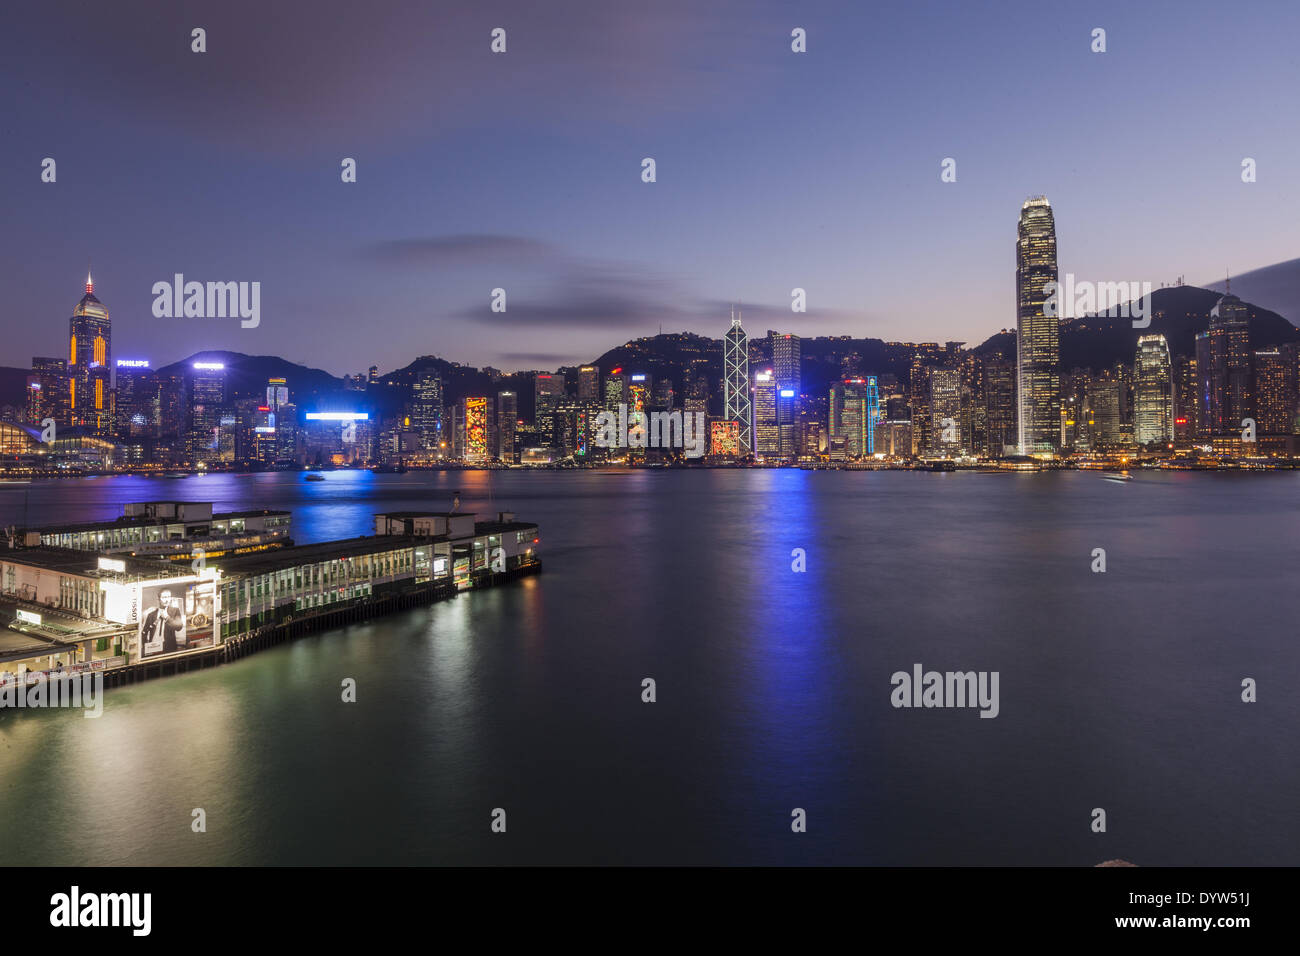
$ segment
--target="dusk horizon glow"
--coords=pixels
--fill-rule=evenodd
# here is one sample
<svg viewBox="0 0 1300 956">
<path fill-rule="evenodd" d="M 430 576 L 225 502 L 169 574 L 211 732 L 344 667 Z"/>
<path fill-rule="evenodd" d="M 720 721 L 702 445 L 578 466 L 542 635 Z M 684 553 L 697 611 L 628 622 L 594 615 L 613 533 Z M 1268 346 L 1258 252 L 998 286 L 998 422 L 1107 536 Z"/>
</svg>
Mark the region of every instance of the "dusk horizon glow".
<svg viewBox="0 0 1300 956">
<path fill-rule="evenodd" d="M 1013 251 L 1017 210 L 1028 195 L 1047 194 L 1057 215 L 1061 269 L 1087 278 L 1205 285 L 1293 258 L 1300 239 L 1294 176 L 1300 140 L 1277 101 L 1300 77 L 1290 46 L 1300 12 L 1278 4 L 1226 21 L 1208 4 L 1132 10 L 1118 4 L 1075 4 L 1047 16 L 1022 3 L 997 11 L 917 7 L 878 14 L 835 3 L 785 12 L 776 4 L 699 9 L 675 2 L 646 9 L 564 4 L 545 10 L 511 4 L 433 11 L 414 4 L 388 19 L 343 4 L 246 23 L 245 5 L 198 5 L 145 18 L 99 9 L 60 15 L 58 4 L 17 13 L 3 70 L 14 148 L 5 152 L 11 366 L 56 353 L 87 264 L 94 272 L 122 348 L 159 366 L 208 349 L 278 356 L 340 375 L 375 365 L 391 370 L 424 353 L 507 371 L 580 364 L 629 339 L 682 329 L 720 339 L 731 303 L 740 302 L 750 328 L 907 341 L 977 341 L 1014 324 Z M 263 319 L 256 330 L 222 319 L 155 319 L 150 288 L 178 272 L 201 281 L 260 281 Z M 207 27 L 210 52 L 192 57 L 184 43 L 191 25 Z M 1104 57 L 1089 53 L 1088 31 L 1103 24 L 1111 40 Z M 499 23 L 509 29 L 509 53 L 493 57 L 488 34 Z M 792 55 L 788 37 L 793 26 L 807 30 L 809 53 Z M 45 68 L 65 49 L 91 50 L 54 73 Z M 42 158 L 58 160 L 57 182 L 40 182 Z M 790 313 L 793 288 L 807 290 L 808 312 Z M 1240 181 L 1242 157 L 1258 161 L 1258 181 Z M 508 290 L 507 312 L 489 311 L 492 289 Z M 339 182 L 342 159 L 357 160 L 357 182 Z M 955 158 L 957 182 L 940 182 L 940 161 Z M 641 182 L 640 162 L 655 157 L 657 182 Z M 1206 69 L 1243 58 L 1251 71 Z M 349 68 L 364 51 L 370 70 Z"/>
</svg>

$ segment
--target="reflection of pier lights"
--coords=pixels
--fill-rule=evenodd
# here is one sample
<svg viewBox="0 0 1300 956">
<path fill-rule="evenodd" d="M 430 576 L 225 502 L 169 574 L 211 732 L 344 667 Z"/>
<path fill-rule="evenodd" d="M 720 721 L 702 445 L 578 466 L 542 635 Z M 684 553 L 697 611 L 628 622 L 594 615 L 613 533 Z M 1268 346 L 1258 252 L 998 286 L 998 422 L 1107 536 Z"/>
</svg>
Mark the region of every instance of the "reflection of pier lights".
<svg viewBox="0 0 1300 956">
<path fill-rule="evenodd" d="M 867 376 L 866 381 L 865 412 L 866 427 L 864 429 L 866 454 L 869 456 L 874 454 L 874 427 L 879 415 L 879 392 L 876 376 Z"/>
</svg>

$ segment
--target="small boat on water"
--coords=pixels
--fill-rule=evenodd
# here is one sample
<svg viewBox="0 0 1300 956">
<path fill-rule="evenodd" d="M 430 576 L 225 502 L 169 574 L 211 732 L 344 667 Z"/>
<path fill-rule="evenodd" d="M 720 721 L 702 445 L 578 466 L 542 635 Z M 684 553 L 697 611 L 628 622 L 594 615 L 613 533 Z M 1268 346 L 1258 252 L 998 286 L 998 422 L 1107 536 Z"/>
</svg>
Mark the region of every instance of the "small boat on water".
<svg viewBox="0 0 1300 956">
<path fill-rule="evenodd" d="M 325 479 L 324 475 L 314 472 L 310 472 L 305 475 L 305 481 L 324 481 Z"/>
<path fill-rule="evenodd" d="M 1132 477 L 1127 471 L 1123 471 L 1119 472 L 1105 472 L 1100 476 L 1104 479 L 1114 481 L 1130 481 Z"/>
</svg>

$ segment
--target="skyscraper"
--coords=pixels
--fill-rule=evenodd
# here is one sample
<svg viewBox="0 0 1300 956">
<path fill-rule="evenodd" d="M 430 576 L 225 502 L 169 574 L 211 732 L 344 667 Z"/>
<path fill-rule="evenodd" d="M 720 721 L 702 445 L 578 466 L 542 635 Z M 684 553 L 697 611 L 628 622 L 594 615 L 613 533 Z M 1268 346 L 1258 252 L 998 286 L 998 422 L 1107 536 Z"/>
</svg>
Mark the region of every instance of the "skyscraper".
<svg viewBox="0 0 1300 956">
<path fill-rule="evenodd" d="M 578 373 L 578 397 L 581 402 L 600 402 L 600 369 L 595 366 L 580 366 Z"/>
<path fill-rule="evenodd" d="M 1180 356 L 1173 360 L 1174 424 L 1174 441 L 1180 446 L 1190 445 L 1191 440 L 1199 434 L 1198 422 L 1197 382 L 1198 374 L 1196 357 Z"/>
<path fill-rule="evenodd" d="M 72 424 L 93 428 L 96 435 L 106 436 L 112 431 L 111 412 L 111 324 L 107 308 L 93 293 L 93 278 L 88 274 L 84 293 L 70 320 L 70 338 L 68 367 L 69 405 Z"/>
<path fill-rule="evenodd" d="M 58 426 L 71 425 L 69 406 L 70 388 L 67 364 L 64 359 L 55 357 L 33 357 L 32 362 L 32 373 L 28 377 L 28 423 L 39 426 L 47 418 L 53 418 Z"/>
<path fill-rule="evenodd" d="M 771 332 L 770 339 L 773 357 L 772 371 L 776 384 L 776 413 L 781 457 L 793 457 L 797 454 L 796 426 L 801 388 L 801 340 L 797 335 Z"/>
<path fill-rule="evenodd" d="M 152 437 L 157 434 L 159 418 L 159 384 L 151 369 L 147 360 L 129 359 L 118 359 L 116 363 L 116 381 L 114 391 L 115 433 L 122 438 Z"/>
<path fill-rule="evenodd" d="M 496 457 L 505 462 L 511 463 L 515 461 L 515 436 L 518 417 L 517 393 L 511 391 L 502 391 L 497 393 L 497 444 Z"/>
<path fill-rule="evenodd" d="M 986 360 L 984 364 L 984 393 L 987 453 L 993 457 L 1000 457 L 1018 448 L 1018 439 L 1016 401 L 1016 368 L 1014 363 L 997 356 Z"/>
<path fill-rule="evenodd" d="M 254 433 L 260 436 L 256 439 L 259 452 L 258 459 L 266 462 L 287 461 L 293 459 L 295 450 L 295 430 L 297 424 L 289 414 L 290 401 L 287 380 L 281 377 L 268 379 L 265 395 L 266 421 L 254 427 L 271 428 L 270 432 Z"/>
<path fill-rule="evenodd" d="M 879 417 L 879 391 L 875 376 L 865 377 L 850 377 L 831 386 L 829 400 L 829 419 L 828 426 L 831 450 L 836 453 L 836 458 L 858 459 L 870 456 L 875 451 L 875 425 Z"/>
<path fill-rule="evenodd" d="M 1245 305 L 1235 295 L 1227 294 L 1217 302 L 1210 315 L 1210 328 L 1216 364 L 1216 373 L 1223 391 L 1223 431 L 1240 430 L 1242 420 L 1253 412 L 1250 376 L 1251 370 L 1250 359 L 1249 332 Z"/>
<path fill-rule="evenodd" d="M 1059 368 L 1059 325 L 1062 303 L 1053 298 L 1054 309 L 1046 304 L 1052 290 L 1049 285 L 1058 281 L 1057 250 L 1053 213 L 1046 197 L 1035 197 L 1025 202 L 1020 215 L 1017 248 L 1017 314 L 1018 446 L 1021 454 L 1055 453 L 1060 447 L 1061 403 Z"/>
<path fill-rule="evenodd" d="M 752 433 L 753 423 L 750 395 L 748 338 L 741 325 L 741 316 L 734 311 L 731 315 L 731 326 L 724 339 L 724 420 L 738 422 L 741 447 L 741 458 L 754 454 Z"/>
<path fill-rule="evenodd" d="M 421 374 L 413 390 L 411 412 L 411 427 L 419 433 L 421 448 L 427 452 L 436 453 L 442 450 L 444 402 L 442 381 L 435 368 L 426 368 Z"/>
<path fill-rule="evenodd" d="M 773 371 L 778 389 L 793 389 L 797 395 L 801 388 L 801 341 L 799 336 L 790 334 L 780 334 L 772 333 L 771 340 L 773 359 Z"/>
<path fill-rule="evenodd" d="M 1254 387 L 1257 428 L 1259 434 L 1276 435 L 1289 435 L 1293 433 L 1296 410 L 1297 390 L 1296 367 L 1291 357 L 1278 348 L 1254 352 Z"/>
<path fill-rule="evenodd" d="M 1165 444 L 1173 440 L 1173 387 L 1171 362 L 1167 343 L 1163 335 L 1143 335 L 1138 338 L 1134 375 L 1134 439 L 1138 445 Z"/>
<path fill-rule="evenodd" d="M 534 397 L 534 421 L 542 443 L 549 446 L 555 443 L 557 439 L 555 421 L 556 412 L 565 392 L 565 376 L 539 372 L 535 374 Z"/>
<path fill-rule="evenodd" d="M 966 452 L 963 442 L 961 374 L 958 369 L 932 368 L 929 377 L 929 405 L 931 420 L 929 453 L 938 457 L 955 457 Z"/>
<path fill-rule="evenodd" d="M 224 364 L 215 362 L 194 362 L 189 377 L 189 421 L 187 449 L 191 462 L 216 461 L 221 455 L 220 441 L 223 415 L 226 398 L 226 377 Z"/>
<path fill-rule="evenodd" d="M 1237 432 L 1243 427 L 1242 420 L 1253 415 L 1253 403 L 1250 384 L 1250 362 L 1249 331 L 1245 306 L 1238 297 L 1225 293 L 1211 310 L 1208 330 L 1196 336 L 1196 354 L 1198 369 L 1198 398 L 1201 415 L 1199 429 L 1202 436 L 1219 436 Z"/>
<path fill-rule="evenodd" d="M 627 376 L 623 372 L 622 367 L 617 367 L 605 378 L 604 387 L 604 409 L 616 413 L 620 404 L 626 403 L 628 392 Z"/>
<path fill-rule="evenodd" d="M 778 457 L 781 452 L 777 416 L 777 384 L 771 369 L 755 373 L 753 410 L 754 432 L 753 450 L 755 455 L 762 457 Z"/>
<path fill-rule="evenodd" d="M 454 419 L 454 440 L 456 456 L 467 462 L 484 461 L 491 456 L 490 441 L 493 424 L 494 406 L 486 396 L 466 396 L 453 407 Z"/>
</svg>

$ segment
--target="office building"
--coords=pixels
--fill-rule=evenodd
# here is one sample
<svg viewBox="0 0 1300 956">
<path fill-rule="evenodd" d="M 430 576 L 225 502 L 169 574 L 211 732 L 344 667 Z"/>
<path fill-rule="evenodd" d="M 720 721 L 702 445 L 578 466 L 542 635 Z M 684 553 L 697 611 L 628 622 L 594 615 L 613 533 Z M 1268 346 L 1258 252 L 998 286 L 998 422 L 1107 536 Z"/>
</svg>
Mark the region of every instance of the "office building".
<svg viewBox="0 0 1300 956">
<path fill-rule="evenodd" d="M 1061 428 L 1059 362 L 1059 322 L 1064 304 L 1057 299 L 1047 302 L 1058 279 L 1057 248 L 1053 213 L 1046 197 L 1036 197 L 1024 203 L 1019 220 L 1016 279 L 1017 313 L 1018 446 L 1021 454 L 1053 454 L 1059 450 Z"/>
</svg>

